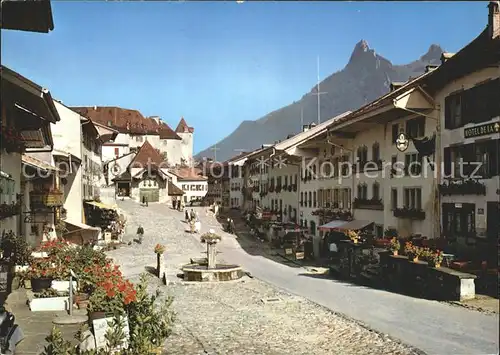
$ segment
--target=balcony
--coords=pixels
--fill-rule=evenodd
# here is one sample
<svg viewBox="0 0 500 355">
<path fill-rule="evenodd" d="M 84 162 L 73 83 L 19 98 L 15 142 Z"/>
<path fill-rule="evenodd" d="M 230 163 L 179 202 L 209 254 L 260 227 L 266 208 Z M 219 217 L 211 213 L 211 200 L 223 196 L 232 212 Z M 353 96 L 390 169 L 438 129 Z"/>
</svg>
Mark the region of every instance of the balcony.
<svg viewBox="0 0 500 355">
<path fill-rule="evenodd" d="M 450 195 L 448 196 L 455 195 L 486 195 L 486 185 L 477 181 L 468 179 L 462 182 L 452 182 L 444 184 L 439 185 L 439 190 L 442 196 Z"/>
<path fill-rule="evenodd" d="M 426 212 L 420 209 L 406 208 L 405 206 L 404 208 L 396 209 L 393 212 L 394 217 L 398 218 L 416 220 L 424 220 L 426 217 Z"/>
<path fill-rule="evenodd" d="M 59 191 L 44 191 L 46 192 L 40 191 L 36 191 L 30 192 L 30 203 L 32 207 L 58 207 L 63 205 L 64 201 L 64 196 L 63 192 Z"/>
<path fill-rule="evenodd" d="M 353 208 L 355 209 L 376 210 L 383 210 L 384 208 L 382 201 L 383 200 L 377 199 L 365 199 L 355 198 L 353 204 Z"/>
<path fill-rule="evenodd" d="M 19 202 L 8 204 L 4 202 L 4 203 L 0 205 L 0 220 L 6 218 L 12 217 L 20 214 L 21 210 L 21 205 Z"/>
</svg>

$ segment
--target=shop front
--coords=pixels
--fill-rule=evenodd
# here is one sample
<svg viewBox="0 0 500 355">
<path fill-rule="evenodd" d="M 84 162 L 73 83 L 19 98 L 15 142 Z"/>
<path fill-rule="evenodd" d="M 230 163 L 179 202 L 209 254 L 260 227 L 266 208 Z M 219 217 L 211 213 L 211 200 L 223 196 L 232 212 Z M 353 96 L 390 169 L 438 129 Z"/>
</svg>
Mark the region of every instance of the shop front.
<svg viewBox="0 0 500 355">
<path fill-rule="evenodd" d="M 86 224 L 100 229 L 101 233 L 101 239 L 106 243 L 117 242 L 121 242 L 125 227 L 125 219 L 122 213 L 121 215 L 117 207 L 108 205 L 94 201 L 85 202 L 85 218 Z"/>
</svg>

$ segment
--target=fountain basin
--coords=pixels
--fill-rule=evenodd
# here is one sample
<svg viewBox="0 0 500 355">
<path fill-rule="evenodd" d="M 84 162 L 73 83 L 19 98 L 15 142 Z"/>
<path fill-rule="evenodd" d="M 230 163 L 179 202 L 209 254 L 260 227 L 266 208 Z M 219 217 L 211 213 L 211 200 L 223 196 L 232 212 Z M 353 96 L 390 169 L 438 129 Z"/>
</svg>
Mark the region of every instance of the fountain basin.
<svg viewBox="0 0 500 355">
<path fill-rule="evenodd" d="M 209 268 L 205 265 L 194 264 L 190 264 L 183 267 L 182 270 L 184 274 L 184 280 L 187 281 L 210 282 L 211 281 L 228 281 L 240 279 L 243 275 L 243 271 L 241 267 L 237 265 L 217 264 L 215 268 Z"/>
</svg>

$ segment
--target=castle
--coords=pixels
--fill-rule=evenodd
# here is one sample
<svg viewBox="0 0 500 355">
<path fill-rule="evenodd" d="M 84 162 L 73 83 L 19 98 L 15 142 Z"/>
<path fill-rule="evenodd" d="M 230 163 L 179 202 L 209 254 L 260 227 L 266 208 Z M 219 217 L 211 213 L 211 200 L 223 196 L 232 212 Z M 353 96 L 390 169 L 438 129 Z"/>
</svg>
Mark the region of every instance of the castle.
<svg viewBox="0 0 500 355">
<path fill-rule="evenodd" d="M 192 166 L 193 162 L 193 142 L 194 128 L 189 126 L 182 117 L 175 130 L 172 130 L 169 125 L 156 116 L 150 117 L 144 117 L 138 110 L 127 109 L 116 107 L 94 106 L 92 107 L 71 107 L 71 109 L 77 112 L 81 115 L 90 119 L 94 122 L 107 126 L 117 131 L 118 133 L 114 141 L 103 144 L 101 156 L 104 163 L 132 152 L 136 151 L 147 141 L 156 149 L 158 150 L 166 162 L 171 166 Z"/>
</svg>

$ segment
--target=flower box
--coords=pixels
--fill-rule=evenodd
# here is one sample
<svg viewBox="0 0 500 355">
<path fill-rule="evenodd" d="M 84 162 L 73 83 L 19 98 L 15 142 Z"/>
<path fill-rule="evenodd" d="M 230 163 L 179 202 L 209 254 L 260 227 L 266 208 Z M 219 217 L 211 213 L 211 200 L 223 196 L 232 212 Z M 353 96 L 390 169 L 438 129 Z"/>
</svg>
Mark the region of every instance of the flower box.
<svg viewBox="0 0 500 355">
<path fill-rule="evenodd" d="M 479 181 L 470 180 L 466 180 L 462 182 L 452 182 L 444 184 L 439 185 L 439 190 L 442 196 L 443 195 L 486 195 L 486 188 L 485 184 L 479 182 Z"/>
<path fill-rule="evenodd" d="M 63 205 L 63 192 L 57 191 L 52 191 L 48 192 L 30 192 L 30 198 L 31 206 L 39 206 L 54 207 L 58 207 Z"/>
<path fill-rule="evenodd" d="M 395 209 L 393 212 L 394 217 L 398 218 L 402 218 L 416 220 L 423 220 L 427 217 L 425 211 L 421 210 L 402 208 L 400 209 Z"/>
<path fill-rule="evenodd" d="M 51 284 L 51 288 L 54 289 L 59 292 L 63 293 L 64 292 L 69 292 L 69 289 L 70 285 L 69 280 L 53 280 Z M 76 281 L 72 281 L 73 285 L 73 292 L 76 292 L 77 290 L 77 283 Z"/>
<path fill-rule="evenodd" d="M 34 297 L 29 300 L 29 307 L 32 312 L 47 311 L 69 311 L 69 298 L 65 296 L 62 297 L 37 298 Z"/>
<path fill-rule="evenodd" d="M 353 208 L 356 209 L 380 210 L 384 210 L 384 206 L 381 199 L 363 199 L 355 198 L 353 204 Z"/>
</svg>

